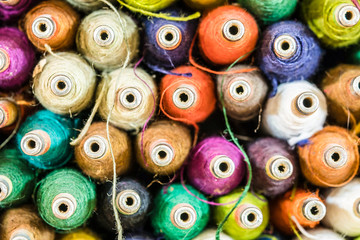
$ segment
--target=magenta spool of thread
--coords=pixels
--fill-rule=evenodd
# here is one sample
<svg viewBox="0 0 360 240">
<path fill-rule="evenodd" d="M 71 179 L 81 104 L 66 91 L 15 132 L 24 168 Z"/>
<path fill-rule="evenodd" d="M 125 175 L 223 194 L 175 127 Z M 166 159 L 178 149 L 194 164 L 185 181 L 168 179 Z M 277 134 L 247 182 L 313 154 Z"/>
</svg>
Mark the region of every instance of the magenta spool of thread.
<svg viewBox="0 0 360 240">
<path fill-rule="evenodd" d="M 25 34 L 16 28 L 10 27 L 4 27 L 0 29 L 0 89 L 7 90 L 12 90 L 18 88 L 26 82 L 29 78 L 33 69 L 35 62 L 35 52 L 32 46 L 28 40 Z"/>
<path fill-rule="evenodd" d="M 285 192 L 292 187 L 298 175 L 298 167 L 295 153 L 286 142 L 275 138 L 269 137 L 258 139 L 250 144 L 247 149 L 247 153 L 249 157 L 253 173 L 252 186 L 255 191 L 268 197 L 274 197 Z"/>
<path fill-rule="evenodd" d="M 238 186 L 244 177 L 246 168 L 243 153 L 232 143 L 221 137 L 209 137 L 198 143 L 193 149 L 190 154 L 190 160 L 187 167 L 187 175 L 191 184 L 203 193 L 214 196 L 220 196 L 228 193 Z"/>
<path fill-rule="evenodd" d="M 3 21 L 8 21 L 13 20 L 19 16 L 27 10 L 30 5 L 33 1 L 34 0 L 0 0 L 0 20 Z"/>
</svg>

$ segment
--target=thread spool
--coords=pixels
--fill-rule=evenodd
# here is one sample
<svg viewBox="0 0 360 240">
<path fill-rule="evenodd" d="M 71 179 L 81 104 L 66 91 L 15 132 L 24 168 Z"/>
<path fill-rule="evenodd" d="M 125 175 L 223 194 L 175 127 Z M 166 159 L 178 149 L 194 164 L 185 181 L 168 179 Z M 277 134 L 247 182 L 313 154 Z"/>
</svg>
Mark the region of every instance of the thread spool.
<svg viewBox="0 0 360 240">
<path fill-rule="evenodd" d="M 36 202 L 40 216 L 43 218 L 46 223 L 58 230 L 72 230 L 84 224 L 91 215 L 95 208 L 96 204 L 96 198 L 95 185 L 87 178 L 77 171 L 72 169 L 60 169 L 52 172 L 38 183 L 35 195 Z"/>
<path fill-rule="evenodd" d="M 95 11 L 105 6 L 106 6 L 106 4 L 100 1 L 94 0 L 66 0 L 71 6 L 80 11 L 83 12 L 87 13 Z M 115 1 L 113 0 L 111 0 L 108 2 L 115 3 Z"/>
<path fill-rule="evenodd" d="M 32 205 L 26 205 L 21 207 L 9 209 L 3 213 L 0 220 L 1 226 L 0 235 L 1 239 L 18 240 L 55 240 L 55 233 L 53 229 L 46 225 L 40 217 L 39 217 L 37 212 Z"/>
<path fill-rule="evenodd" d="M 318 0 L 314 1 L 310 0 L 302 1 L 301 8 L 303 17 L 307 24 L 323 44 L 332 48 L 342 48 L 357 43 L 360 38 L 360 26 L 359 22 L 360 18 L 360 13 L 359 11 L 350 0 L 340 0 L 336 1 Z"/>
<path fill-rule="evenodd" d="M 34 76 L 33 85 L 34 94 L 42 105 L 49 110 L 57 114 L 75 114 L 83 110 L 91 104 L 93 93 L 94 95 L 96 80 L 96 73 L 86 61 L 78 55 L 74 53 L 64 52 L 60 52 L 56 56 L 50 55 L 40 61 L 35 69 L 33 76 Z"/>
<path fill-rule="evenodd" d="M 18 112 L 16 104 L 14 102 L 7 100 L 3 99 L 5 100 L 0 100 L 0 128 L 4 128 L 9 126 L 15 123 L 19 116 L 18 117 Z"/>
<path fill-rule="evenodd" d="M 112 109 L 110 120 L 110 123 L 117 127 L 121 128 L 128 131 L 132 130 L 137 131 L 142 128 L 148 118 L 152 112 L 156 102 L 154 102 L 153 93 L 156 100 L 157 98 L 157 88 L 153 78 L 141 68 L 136 68 L 136 73 L 142 80 L 136 77 L 132 68 L 127 68 L 123 69 L 119 69 L 112 71 L 109 73 L 103 73 L 102 80 L 98 86 L 97 95 L 98 97 L 103 87 L 105 87 L 105 94 L 101 101 L 99 108 L 99 114 L 103 119 L 107 119 L 110 111 Z"/>
<path fill-rule="evenodd" d="M 243 199 L 240 204 L 231 214 L 229 218 L 223 226 L 223 231 L 235 240 L 255 239 L 260 235 L 267 225 L 269 220 L 269 212 L 268 203 L 264 197 L 260 195 L 256 196 L 249 192 L 248 192 Z M 214 218 L 216 223 L 219 224 L 225 217 L 235 205 L 235 201 L 234 203 L 220 206 L 215 206 L 214 211 Z M 244 190 L 239 188 L 231 192 L 230 194 L 222 196 L 216 199 L 216 202 L 221 203 L 227 203 L 238 200 Z"/>
<path fill-rule="evenodd" d="M 35 53 L 33 48 L 27 38 L 25 34 L 20 31 L 16 28 L 12 27 L 2 27 L 0 30 L 0 88 L 3 89 L 8 90 L 12 89 L 13 90 L 18 88 L 26 82 L 29 78 L 29 73 L 34 66 L 35 62 Z"/>
<path fill-rule="evenodd" d="M 197 144 L 192 150 L 189 156 L 189 160 L 187 168 L 187 175 L 191 185 L 198 189 L 200 191 L 208 195 L 215 196 L 220 196 L 228 193 L 240 184 L 245 174 L 246 170 L 243 153 L 232 143 L 221 137 L 214 136 L 206 138 Z"/>
<path fill-rule="evenodd" d="M 351 181 L 354 178 L 358 171 L 359 163 L 359 158 L 357 137 L 352 135 L 345 129 L 335 126 L 328 126 L 316 133 L 309 139 L 310 143 L 298 148 L 301 169 L 303 174 L 306 178 L 309 181 L 313 184 L 322 187 L 339 187 L 344 185 Z"/>
<path fill-rule="evenodd" d="M 317 227 L 317 228 L 307 231 L 308 234 L 310 234 L 311 238 L 302 234 L 300 235 L 303 240 L 310 240 L 315 239 L 311 237 L 316 237 L 314 238 L 319 239 L 338 240 L 345 240 L 345 238 L 333 231 L 332 230 L 321 227 Z M 297 240 L 299 238 L 295 237 L 297 238 L 293 238 L 293 240 Z"/>
<path fill-rule="evenodd" d="M 53 169 L 64 165 L 72 158 L 73 154 L 72 148 L 70 146 L 70 138 L 75 137 L 75 129 L 78 124 L 78 120 L 64 117 L 55 114 L 47 110 L 42 110 L 27 118 L 20 128 L 16 136 L 17 146 L 23 158 L 28 161 L 32 165 L 41 169 Z"/>
<path fill-rule="evenodd" d="M 120 11 L 117 13 L 111 10 L 99 10 L 91 13 L 83 19 L 79 27 L 76 38 L 77 49 L 97 70 L 113 70 L 124 65 L 128 54 L 129 54 L 129 60 L 134 59 L 137 54 L 139 45 L 139 35 L 137 27 L 134 21 L 126 14 Z M 119 14 L 122 22 L 121 23 L 118 14 Z M 128 44 L 129 50 L 127 47 Z"/>
<path fill-rule="evenodd" d="M 2 21 L 6 21 L 13 20 L 18 17 L 27 10 L 30 5 L 33 1 L 31 0 L 6 0 L 0 2 L 0 20 Z"/>
<path fill-rule="evenodd" d="M 217 7 L 221 5 L 224 5 L 225 1 L 226 0 L 184 0 L 184 1 L 190 8 L 198 10 L 204 10 L 211 9 Z"/>
<path fill-rule="evenodd" d="M 160 89 L 162 101 L 160 102 L 160 106 L 162 106 L 162 111 L 165 112 L 175 118 L 180 119 L 187 123 L 196 123 L 204 121 L 214 110 L 216 100 L 214 92 L 214 83 L 209 75 L 191 66 L 181 66 L 172 71 L 178 73 L 192 73 L 191 77 L 169 75 L 165 75 L 162 79 L 160 85 Z"/>
<path fill-rule="evenodd" d="M 96 233 L 92 231 L 88 228 L 83 228 L 79 230 L 77 230 L 74 232 L 65 234 L 65 235 L 59 237 L 59 240 L 80 240 L 78 239 L 85 240 L 101 240 L 101 239 Z"/>
<path fill-rule="evenodd" d="M 135 147 L 136 159 L 139 165 L 147 171 L 153 174 L 166 175 L 174 174 L 184 163 L 190 151 L 192 144 L 192 140 L 190 130 L 182 124 L 171 121 L 161 120 L 163 121 L 157 121 L 151 124 L 145 131 L 143 137 L 143 146 L 141 146 L 142 139 L 142 135 L 140 132 L 136 138 Z M 142 148 L 143 149 L 144 159 L 142 156 Z"/>
<path fill-rule="evenodd" d="M 279 85 L 276 95 L 268 100 L 262 116 L 262 125 L 264 130 L 273 136 L 282 139 L 287 140 L 288 144 L 291 146 L 302 140 L 309 138 L 316 132 L 322 129 L 327 113 L 327 108 L 325 96 L 323 94 L 316 86 L 306 81 L 302 80 L 288 83 L 283 83 Z"/>
<path fill-rule="evenodd" d="M 183 239 L 185 240 L 192 239 L 199 234 L 205 227 L 209 219 L 209 205 L 199 200 L 186 192 L 181 184 L 171 184 L 166 190 L 164 189 L 157 194 L 153 202 L 154 206 L 151 216 L 151 223 L 156 234 L 163 234 L 168 239 Z M 204 195 L 199 192 L 192 187 L 187 185 L 186 187 L 196 196 L 204 200 L 206 199 Z"/>
<path fill-rule="evenodd" d="M 176 0 L 134 0 L 124 0 L 125 2 L 131 6 L 135 7 L 135 8 L 144 10 L 152 12 L 156 12 L 166 8 L 172 5 Z"/>
<path fill-rule="evenodd" d="M 192 240 L 214 240 L 216 239 L 215 234 L 216 236 L 216 229 L 212 228 L 208 228 L 210 229 L 207 229 L 202 232 L 197 236 Z M 232 238 L 226 234 L 222 232 L 220 234 L 220 239 L 223 240 L 233 240 L 233 238 Z"/>
<path fill-rule="evenodd" d="M 286 142 L 275 138 L 265 137 L 267 138 L 260 138 L 249 144 L 247 151 L 251 163 L 253 174 L 256 177 L 252 179 L 252 186 L 255 191 L 266 196 L 271 198 L 284 193 L 294 184 L 298 176 L 298 166 L 296 160 L 296 155 L 294 152 Z"/>
<path fill-rule="evenodd" d="M 239 60 L 244 61 L 255 47 L 258 37 L 258 28 L 255 20 L 246 10 L 236 6 L 226 5 L 228 6 L 221 6 L 214 9 L 207 13 L 202 19 L 199 26 L 199 48 L 204 58 L 211 63 L 217 65 L 227 65 L 232 63 L 240 57 L 243 57 Z"/>
<path fill-rule="evenodd" d="M 270 204 L 270 216 L 271 222 L 278 230 L 284 234 L 289 235 L 294 234 L 290 224 L 292 220 L 288 217 L 294 216 L 298 222 L 302 227 L 309 228 L 313 228 L 318 225 L 325 215 L 327 210 L 325 205 L 318 195 L 318 193 L 314 193 L 301 189 L 296 189 L 295 193 L 291 190 L 287 192 L 283 195 L 273 200 Z"/>
<path fill-rule="evenodd" d="M 251 71 L 251 72 L 231 74 L 223 76 L 218 75 L 216 79 L 217 83 L 217 89 L 218 99 L 221 95 L 221 91 L 222 92 L 224 103 L 226 109 L 227 115 L 234 119 L 242 121 L 246 121 L 251 119 L 258 115 L 261 107 L 265 99 L 268 87 L 265 81 L 261 75 L 259 71 Z M 248 65 L 237 65 L 231 69 L 236 70 L 252 68 Z"/>
<path fill-rule="evenodd" d="M 45 51 L 46 49 L 45 45 L 48 45 L 54 51 L 65 50 L 69 49 L 74 45 L 76 32 L 79 24 L 80 18 L 79 14 L 65 1 L 51 0 L 50 1 L 42 2 L 31 9 L 22 20 L 21 25 L 29 39 L 36 48 L 41 51 Z"/>
</svg>

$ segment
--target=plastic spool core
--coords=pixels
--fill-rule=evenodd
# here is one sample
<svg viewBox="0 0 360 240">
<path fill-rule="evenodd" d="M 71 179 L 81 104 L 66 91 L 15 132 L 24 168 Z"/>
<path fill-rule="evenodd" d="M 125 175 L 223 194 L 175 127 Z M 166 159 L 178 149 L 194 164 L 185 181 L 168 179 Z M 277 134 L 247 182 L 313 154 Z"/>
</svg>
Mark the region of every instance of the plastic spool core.
<svg viewBox="0 0 360 240">
<path fill-rule="evenodd" d="M 348 159 L 348 154 L 346 150 L 343 146 L 338 145 L 334 145 L 327 149 L 324 154 L 324 158 L 325 162 L 329 167 L 337 169 L 343 167 L 346 163 Z"/>
<path fill-rule="evenodd" d="M 3 175 L 0 175 L 0 201 L 2 201 L 8 197 L 11 193 L 13 188 L 12 181 L 7 177 Z"/>
<path fill-rule="evenodd" d="M 360 97 L 360 76 L 358 76 L 352 80 L 351 85 L 351 92 L 359 97 Z"/>
<path fill-rule="evenodd" d="M 161 142 L 153 147 L 151 150 L 151 152 L 150 156 L 155 165 L 160 166 L 165 166 L 169 165 L 174 158 L 174 156 L 175 156 L 173 147 L 169 144 L 164 142 Z"/>
<path fill-rule="evenodd" d="M 125 108 L 130 109 L 134 109 L 138 107 L 142 102 L 142 96 L 141 92 L 137 89 L 132 87 L 130 87 L 121 91 L 119 97 L 120 104 Z"/>
<path fill-rule="evenodd" d="M 104 137 L 96 135 L 89 137 L 85 142 L 83 148 L 85 153 L 89 158 L 94 159 L 98 159 L 104 156 L 107 151 L 108 147 L 108 143 L 106 139 Z"/>
<path fill-rule="evenodd" d="M 8 69 L 8 68 L 10 64 L 10 60 L 8 54 L 4 49 L 0 49 L 0 73 L 3 72 Z"/>
<path fill-rule="evenodd" d="M 77 207 L 77 203 L 75 198 L 70 194 L 66 193 L 60 193 L 53 199 L 52 206 L 52 211 L 55 216 L 56 217 L 60 219 L 67 219 L 71 217 L 75 212 Z"/>
<path fill-rule="evenodd" d="M 182 203 L 177 205 L 172 209 L 171 214 L 171 220 L 174 226 L 175 226 L 181 229 L 188 229 L 192 227 L 195 223 L 197 219 L 197 214 L 194 208 L 190 204 Z"/>
<path fill-rule="evenodd" d="M 239 101 L 245 101 L 250 95 L 252 91 L 252 89 L 249 83 L 245 80 L 235 80 L 237 81 L 233 81 L 230 85 L 230 90 L 229 88 L 230 94 L 230 95 L 234 100 Z"/>
<path fill-rule="evenodd" d="M 318 97 L 314 94 L 310 92 L 304 92 L 297 97 L 296 106 L 299 111 L 303 114 L 308 115 L 313 113 L 318 109 L 319 105 L 319 101 Z"/>
<path fill-rule="evenodd" d="M 157 42 L 160 47 L 166 50 L 172 50 L 176 48 L 180 45 L 182 39 L 182 35 L 180 29 L 174 25 L 168 24 L 163 26 L 157 31 Z"/>
<path fill-rule="evenodd" d="M 112 44 L 115 38 L 115 35 L 113 29 L 106 25 L 101 25 L 95 29 L 93 34 L 93 38 L 96 43 L 101 46 L 108 46 Z"/>
<path fill-rule="evenodd" d="M 279 36 L 275 39 L 273 47 L 274 49 L 274 53 L 280 58 L 284 59 L 288 59 L 292 57 L 296 52 L 298 47 L 295 38 L 289 35 L 285 34 Z"/>
<path fill-rule="evenodd" d="M 355 25 L 359 22 L 360 18 L 360 13 L 358 9 L 354 6 L 349 4 L 342 4 L 338 6 L 335 12 L 336 12 L 336 19 L 339 25 L 340 25 L 344 27 L 351 27 Z"/>
<path fill-rule="evenodd" d="M 304 202 L 302 211 L 305 218 L 311 221 L 315 222 L 320 221 L 325 217 L 326 213 L 326 206 L 319 200 L 315 198 L 309 198 Z"/>
<path fill-rule="evenodd" d="M 40 16 L 36 18 L 32 24 L 32 31 L 33 33 L 37 38 L 44 39 L 52 37 L 56 29 L 56 25 L 54 21 L 52 20 L 51 15 L 40 15 Z"/>
<path fill-rule="evenodd" d="M 245 28 L 242 22 L 238 20 L 234 19 L 228 21 L 224 24 L 222 29 L 223 35 L 228 41 L 237 41 L 241 39 L 245 33 Z"/>
<path fill-rule="evenodd" d="M 56 75 L 51 78 L 50 83 L 51 91 L 57 96 L 64 96 L 68 94 L 71 91 L 72 87 L 72 81 L 70 77 L 66 75 Z"/>
<path fill-rule="evenodd" d="M 6 114 L 5 113 L 3 108 L 1 106 L 0 108 L 0 125 L 2 125 L 4 123 Z"/>
<path fill-rule="evenodd" d="M 250 206 L 245 206 L 244 208 L 239 215 L 239 222 L 242 228 L 249 229 L 253 229 L 257 228 L 262 224 L 263 220 L 263 215 L 260 209 L 259 208 L 252 205 Z"/>
<path fill-rule="evenodd" d="M 134 214 L 140 209 L 141 205 L 141 199 L 139 195 L 136 191 L 132 190 L 125 190 L 120 192 L 117 196 L 116 203 L 117 208 L 119 212 L 125 215 L 132 215 Z"/>
<path fill-rule="evenodd" d="M 21 139 L 21 143 L 20 143 L 22 151 L 26 154 L 32 156 L 36 156 L 40 154 L 45 148 L 46 142 L 45 144 L 45 139 L 37 132 L 32 131 L 28 133 L 24 135 L 25 136 Z M 44 132 L 44 134 L 48 134 L 46 133 Z"/>
<path fill-rule="evenodd" d="M 233 161 L 229 157 L 224 155 L 219 155 L 221 156 L 217 156 L 212 159 L 210 165 L 210 170 L 212 173 L 216 178 L 226 178 L 231 177 L 235 170 L 235 165 Z"/>
<path fill-rule="evenodd" d="M 353 210 L 355 215 L 359 218 L 360 218 L 360 198 L 359 198 L 355 200 L 354 203 Z"/>
<path fill-rule="evenodd" d="M 15 231 L 11 234 L 11 236 L 9 240 L 35 240 L 33 234 L 27 230 L 25 229 L 19 229 Z"/>
<path fill-rule="evenodd" d="M 283 156 L 277 155 L 272 157 L 268 160 L 268 161 L 266 165 L 266 170 L 268 174 L 272 179 L 277 180 L 283 180 L 287 179 L 292 175 L 293 171 L 293 166 L 290 160 Z"/>
<path fill-rule="evenodd" d="M 196 101 L 197 99 L 197 95 L 194 89 L 190 86 L 186 85 L 183 85 L 176 89 L 176 90 L 173 94 L 172 98 L 174 105 L 178 108 L 183 109 L 187 109 L 191 107 Z"/>
</svg>

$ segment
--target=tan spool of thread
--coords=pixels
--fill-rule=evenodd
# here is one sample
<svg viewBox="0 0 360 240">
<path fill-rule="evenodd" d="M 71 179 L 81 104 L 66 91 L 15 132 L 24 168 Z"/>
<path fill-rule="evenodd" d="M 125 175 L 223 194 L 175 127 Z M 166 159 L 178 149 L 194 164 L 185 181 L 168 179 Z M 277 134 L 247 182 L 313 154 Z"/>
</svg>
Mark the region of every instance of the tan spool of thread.
<svg viewBox="0 0 360 240">
<path fill-rule="evenodd" d="M 16 122 L 19 116 L 18 115 L 18 109 L 15 102 L 5 99 L 0 100 L 0 128 L 8 127 Z"/>
<path fill-rule="evenodd" d="M 346 129 L 336 126 L 328 126 L 316 133 L 309 139 L 310 143 L 298 148 L 301 168 L 304 175 L 312 184 L 322 187 L 339 187 L 345 185 L 354 178 L 358 171 L 359 165 L 358 138 L 350 133 Z"/>
<path fill-rule="evenodd" d="M 26 33 L 29 39 L 38 49 L 42 51 L 46 50 L 45 45 L 48 44 L 53 51 L 70 49 L 75 44 L 75 35 L 79 24 L 80 18 L 79 14 L 67 3 L 65 1 L 53 0 L 45 1 L 37 5 L 29 11 L 27 13 L 20 24 Z"/>
<path fill-rule="evenodd" d="M 110 150 L 110 146 L 107 139 L 106 124 L 105 122 L 96 122 L 91 125 L 85 136 L 80 143 L 80 144 L 75 147 L 75 160 L 84 173 L 97 180 L 102 182 L 113 179 L 113 162 Z M 130 139 L 126 133 L 109 125 L 109 132 L 110 140 L 116 164 L 116 173 L 118 176 L 127 172 L 131 165 L 132 150 Z"/>
<path fill-rule="evenodd" d="M 188 128 L 181 124 L 173 121 L 162 120 L 162 121 L 155 122 L 145 130 L 143 141 L 143 148 L 145 159 L 143 159 L 141 152 L 141 137 L 142 133 L 138 134 L 135 144 L 136 158 L 141 167 L 153 174 L 166 175 L 174 174 L 183 164 L 187 157 L 191 147 L 192 141 L 190 131 Z"/>
<path fill-rule="evenodd" d="M 9 209 L 4 212 L 1 217 L 0 222 L 0 239 L 7 240 L 55 240 L 55 234 L 54 230 L 47 225 L 40 217 L 35 209 L 35 207 L 31 205 L 26 205 L 21 207 Z"/>
</svg>

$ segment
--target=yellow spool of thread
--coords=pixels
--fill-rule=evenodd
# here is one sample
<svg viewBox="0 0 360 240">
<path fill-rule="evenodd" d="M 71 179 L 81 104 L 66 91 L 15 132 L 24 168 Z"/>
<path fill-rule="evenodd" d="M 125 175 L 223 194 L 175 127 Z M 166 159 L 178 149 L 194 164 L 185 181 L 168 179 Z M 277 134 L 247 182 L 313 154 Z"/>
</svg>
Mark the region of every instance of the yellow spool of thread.
<svg viewBox="0 0 360 240">
<path fill-rule="evenodd" d="M 87 229 L 81 229 L 75 232 L 64 235 L 60 237 L 59 236 L 59 240 L 103 240 L 93 232 L 90 230 L 86 228 Z"/>
</svg>

